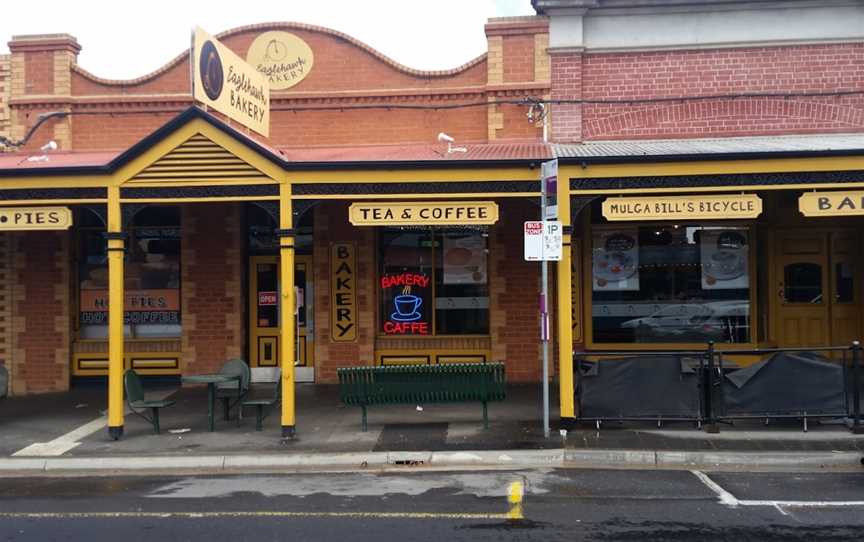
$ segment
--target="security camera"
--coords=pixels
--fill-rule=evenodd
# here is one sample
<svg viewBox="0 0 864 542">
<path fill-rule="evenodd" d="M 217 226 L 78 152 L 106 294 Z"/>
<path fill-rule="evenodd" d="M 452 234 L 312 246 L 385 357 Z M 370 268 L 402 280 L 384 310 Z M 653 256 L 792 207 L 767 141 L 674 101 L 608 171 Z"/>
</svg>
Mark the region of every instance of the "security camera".
<svg viewBox="0 0 864 542">
<path fill-rule="evenodd" d="M 39 149 L 43 152 L 47 152 L 52 151 L 57 149 L 58 147 L 57 143 L 55 141 L 51 140 Z"/>
<path fill-rule="evenodd" d="M 455 139 L 451 136 L 445 133 L 441 132 L 442 133 L 439 133 L 437 137 L 438 141 L 443 143 L 444 142 L 451 143 L 455 141 Z"/>
</svg>

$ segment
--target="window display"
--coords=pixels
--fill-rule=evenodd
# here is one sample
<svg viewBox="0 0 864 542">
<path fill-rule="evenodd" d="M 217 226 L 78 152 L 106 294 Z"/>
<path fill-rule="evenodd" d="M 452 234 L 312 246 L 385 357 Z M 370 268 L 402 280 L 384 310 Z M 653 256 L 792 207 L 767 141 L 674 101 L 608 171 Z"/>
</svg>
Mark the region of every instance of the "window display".
<svg viewBox="0 0 864 542">
<path fill-rule="evenodd" d="M 487 277 L 487 253 L 485 232 L 475 231 L 419 229 L 383 229 L 380 238 L 380 251 L 379 291 L 381 322 L 380 331 L 387 335 L 445 335 L 488 334 L 489 304 Z"/>
<path fill-rule="evenodd" d="M 124 279 L 125 296 L 124 329 L 127 338 L 178 337 L 181 331 L 180 304 L 180 241 L 179 212 L 176 208 L 153 207 L 140 211 L 127 233 Z M 106 339 L 108 332 L 108 275 L 106 242 L 103 236 L 104 227 L 86 227 L 97 225 L 91 220 L 89 225 L 86 221 L 80 233 L 79 287 L 79 337 L 83 339 Z"/>
<path fill-rule="evenodd" d="M 664 225 L 615 228 L 596 228 L 593 234 L 592 269 L 592 321 L 594 342 L 601 343 L 699 343 L 710 341 L 729 343 L 750 343 L 750 311 L 749 230 L 744 226 Z"/>
</svg>

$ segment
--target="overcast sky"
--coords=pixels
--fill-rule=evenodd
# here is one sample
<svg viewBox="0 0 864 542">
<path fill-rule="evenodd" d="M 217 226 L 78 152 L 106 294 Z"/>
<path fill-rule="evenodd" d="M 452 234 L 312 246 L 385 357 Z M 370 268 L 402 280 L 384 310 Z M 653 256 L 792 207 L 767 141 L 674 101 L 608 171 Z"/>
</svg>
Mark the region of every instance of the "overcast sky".
<svg viewBox="0 0 864 542">
<path fill-rule="evenodd" d="M 196 24 L 213 34 L 242 25 L 274 21 L 302 22 L 328 27 L 348 34 L 366 43 L 402 64 L 418 69 L 450 69 L 471 60 L 487 50 L 483 26 L 488 18 L 534 14 L 530 0 L 271 0 L 238 1 L 214 0 L 207 2 L 195 0 L 33 0 L 29 2 L 5 0 L 0 18 L 0 53 L 8 53 L 7 43 L 12 35 L 43 33 L 68 33 L 76 37 L 82 46 L 78 64 L 98 76 L 115 79 L 141 76 L 158 68 L 189 47 L 190 29 Z"/>
</svg>

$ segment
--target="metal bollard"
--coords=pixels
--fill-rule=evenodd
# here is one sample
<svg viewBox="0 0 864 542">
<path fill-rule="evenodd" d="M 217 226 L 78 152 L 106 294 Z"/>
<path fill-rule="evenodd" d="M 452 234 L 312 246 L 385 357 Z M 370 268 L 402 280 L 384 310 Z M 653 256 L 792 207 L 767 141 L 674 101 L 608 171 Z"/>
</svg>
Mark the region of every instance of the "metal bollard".
<svg viewBox="0 0 864 542">
<path fill-rule="evenodd" d="M 852 378 L 853 386 L 852 429 L 852 433 L 856 434 L 860 434 L 864 433 L 864 429 L 860 424 L 860 392 L 859 369 L 861 358 L 861 351 L 862 349 L 860 341 L 853 341 L 852 346 Z"/>
<path fill-rule="evenodd" d="M 706 405 L 705 412 L 706 422 L 704 428 L 707 433 L 719 433 L 719 427 L 714 413 L 713 402 L 714 367 L 715 345 L 714 341 L 709 341 L 707 351 L 707 378 L 705 396 Z"/>
</svg>

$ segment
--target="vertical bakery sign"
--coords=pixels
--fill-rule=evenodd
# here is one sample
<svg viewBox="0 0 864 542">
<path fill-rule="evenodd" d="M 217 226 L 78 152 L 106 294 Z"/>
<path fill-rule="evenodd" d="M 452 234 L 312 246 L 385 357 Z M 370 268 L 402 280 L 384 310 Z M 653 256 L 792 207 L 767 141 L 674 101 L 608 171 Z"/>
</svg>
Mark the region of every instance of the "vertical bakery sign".
<svg viewBox="0 0 864 542">
<path fill-rule="evenodd" d="M 191 75 L 193 100 L 212 108 L 248 128 L 266 137 L 269 136 L 270 94 L 268 78 L 199 27 L 193 29 L 192 42 Z"/>
</svg>

